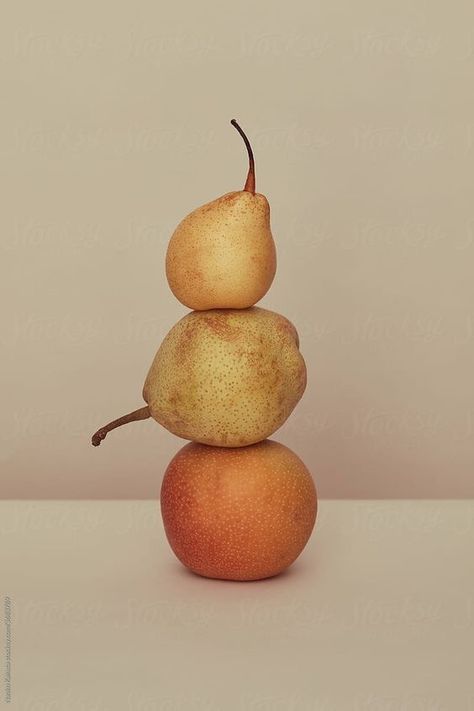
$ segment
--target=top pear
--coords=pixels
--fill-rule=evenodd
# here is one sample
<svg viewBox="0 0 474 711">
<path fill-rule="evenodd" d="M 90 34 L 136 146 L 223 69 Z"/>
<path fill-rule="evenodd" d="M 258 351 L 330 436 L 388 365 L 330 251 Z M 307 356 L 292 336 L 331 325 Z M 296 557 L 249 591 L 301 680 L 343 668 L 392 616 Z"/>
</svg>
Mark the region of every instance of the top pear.
<svg viewBox="0 0 474 711">
<path fill-rule="evenodd" d="M 192 310 L 231 308 L 241 309 L 251 307 L 263 297 L 271 286 L 276 270 L 276 251 L 270 227 L 270 210 L 268 202 L 264 195 L 255 193 L 255 170 L 253 152 L 247 137 L 234 119 L 232 123 L 244 140 L 249 158 L 249 168 L 246 182 L 243 190 L 228 193 L 196 209 L 183 219 L 171 237 L 166 256 L 166 273 L 171 290 L 178 300 Z"/>
</svg>

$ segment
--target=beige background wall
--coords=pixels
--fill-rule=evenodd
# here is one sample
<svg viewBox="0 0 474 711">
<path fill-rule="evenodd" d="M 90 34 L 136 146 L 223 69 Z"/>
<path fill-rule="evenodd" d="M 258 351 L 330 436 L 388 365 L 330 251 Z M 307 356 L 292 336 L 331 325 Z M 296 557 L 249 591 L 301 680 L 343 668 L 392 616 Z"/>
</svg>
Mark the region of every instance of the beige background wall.
<svg viewBox="0 0 474 711">
<path fill-rule="evenodd" d="M 1 213 L 2 271 L 1 465 L 3 497 L 156 497 L 165 464 L 183 443 L 150 421 L 114 433 L 98 450 L 88 445 L 91 432 L 106 421 L 140 405 L 142 382 L 159 341 L 186 310 L 173 299 L 164 277 L 165 248 L 172 229 L 191 208 L 243 185 L 247 163 L 241 140 L 227 122 L 235 115 L 250 135 L 256 152 L 258 188 L 269 197 L 279 257 L 277 279 L 262 305 L 286 314 L 298 327 L 309 370 L 308 390 L 293 417 L 274 437 L 294 448 L 313 470 L 322 497 L 461 497 L 474 495 L 474 286 L 473 158 L 474 154 L 474 12 L 471 2 L 362 2 L 222 3 L 92 2 L 30 2 L 11 3 L 0 31 L 2 86 L 0 146 L 4 176 Z"/>
</svg>

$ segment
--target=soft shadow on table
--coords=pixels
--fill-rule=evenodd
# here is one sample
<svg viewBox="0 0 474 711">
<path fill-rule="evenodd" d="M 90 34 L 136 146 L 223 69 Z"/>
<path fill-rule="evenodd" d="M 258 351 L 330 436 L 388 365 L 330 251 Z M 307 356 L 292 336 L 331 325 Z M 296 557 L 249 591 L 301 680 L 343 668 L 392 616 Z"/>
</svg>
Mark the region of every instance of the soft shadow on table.
<svg viewBox="0 0 474 711">
<path fill-rule="evenodd" d="M 286 583 L 290 579 L 299 579 L 303 577 L 311 571 L 314 575 L 314 560 L 309 565 L 304 561 L 297 561 L 288 568 L 275 576 L 258 580 L 240 581 L 216 578 L 208 578 L 193 572 L 178 562 L 171 567 L 171 565 L 167 566 L 168 572 L 176 578 L 189 581 L 202 581 L 203 585 L 208 584 L 221 584 L 239 586 L 250 586 L 254 587 L 271 585 L 275 587 Z"/>
</svg>

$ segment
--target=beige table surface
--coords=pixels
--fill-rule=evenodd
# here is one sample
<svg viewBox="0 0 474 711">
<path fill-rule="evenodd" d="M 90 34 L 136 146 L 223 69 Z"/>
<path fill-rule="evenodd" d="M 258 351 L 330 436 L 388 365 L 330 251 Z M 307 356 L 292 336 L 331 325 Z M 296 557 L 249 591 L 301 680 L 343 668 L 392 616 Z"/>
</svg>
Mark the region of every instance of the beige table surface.
<svg viewBox="0 0 474 711">
<path fill-rule="evenodd" d="M 206 580 L 187 572 L 172 556 L 164 536 L 157 501 L 0 501 L 1 567 L 2 593 L 12 599 L 12 703 L 7 707 L 29 711 L 211 710 L 296 711 L 474 711 L 474 501 L 329 501 L 322 500 L 313 540 L 287 574 L 263 582 L 237 583 Z"/>
</svg>

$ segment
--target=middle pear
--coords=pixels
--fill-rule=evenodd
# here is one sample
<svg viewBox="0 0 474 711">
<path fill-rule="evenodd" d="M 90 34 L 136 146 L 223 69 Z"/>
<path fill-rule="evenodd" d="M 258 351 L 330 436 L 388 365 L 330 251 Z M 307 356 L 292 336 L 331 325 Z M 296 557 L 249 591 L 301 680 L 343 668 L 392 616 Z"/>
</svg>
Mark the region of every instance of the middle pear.
<svg viewBox="0 0 474 711">
<path fill-rule="evenodd" d="M 306 385 L 306 367 L 299 349 L 299 339 L 295 328 L 287 318 L 268 310 L 255 307 L 247 309 L 221 309 L 191 312 L 179 321 L 166 336 L 153 361 L 143 388 L 143 396 L 154 419 L 173 433 L 183 438 L 215 446 L 234 447 L 250 445 L 268 437 L 284 423 L 302 396 Z"/>
</svg>

